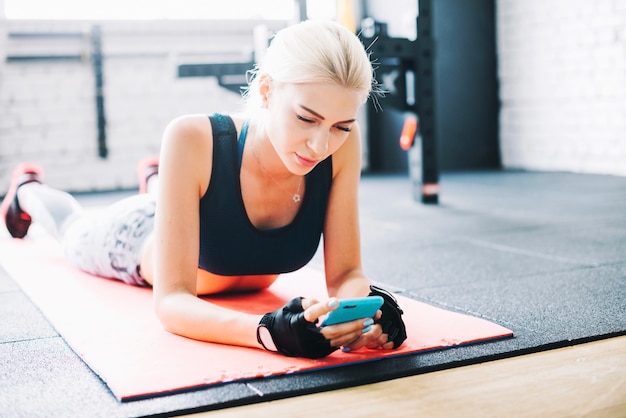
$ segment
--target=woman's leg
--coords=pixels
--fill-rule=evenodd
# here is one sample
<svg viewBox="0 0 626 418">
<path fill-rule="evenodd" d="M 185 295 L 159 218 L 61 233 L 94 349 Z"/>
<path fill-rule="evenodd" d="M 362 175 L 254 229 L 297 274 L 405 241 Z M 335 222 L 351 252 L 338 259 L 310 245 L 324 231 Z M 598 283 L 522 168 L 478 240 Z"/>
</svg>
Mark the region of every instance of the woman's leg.
<svg viewBox="0 0 626 418">
<path fill-rule="evenodd" d="M 71 224 L 65 231 L 63 239 L 63 247 L 65 255 L 72 264 L 84 271 L 101 277 L 117 279 L 129 284 L 139 286 L 150 286 L 142 275 L 140 269 L 142 255 L 145 244 L 153 233 L 156 204 L 155 195 L 152 191 L 152 182 L 156 180 L 158 169 L 158 158 L 150 157 L 139 162 L 137 169 L 141 194 L 124 199 L 108 207 L 86 215 Z"/>
<path fill-rule="evenodd" d="M 146 193 L 151 194 L 156 193 L 156 185 L 158 174 L 159 156 L 150 156 L 140 160 L 137 165 L 137 174 L 139 182 L 139 193 L 142 194 Z"/>
<path fill-rule="evenodd" d="M 13 237 L 22 238 L 26 235 L 32 222 L 40 223 L 50 234 L 60 239 L 63 249 L 68 260 L 79 269 L 98 276 L 118 279 L 130 284 L 143 286 L 148 285 L 139 272 L 139 266 L 143 244 L 153 229 L 155 206 L 154 196 L 149 194 L 138 195 L 121 201 L 102 210 L 85 212 L 70 194 L 42 184 L 43 170 L 38 166 L 31 164 L 21 164 L 14 172 L 10 188 L 2 204 L 2 212 L 7 228 Z"/>
<path fill-rule="evenodd" d="M 26 235 L 30 226 L 33 221 L 42 225 L 49 234 L 57 238 L 61 238 L 64 231 L 70 223 L 81 216 L 82 209 L 76 200 L 69 194 L 42 184 L 43 170 L 39 166 L 26 163 L 19 166 L 14 170 L 10 188 L 2 204 L 2 212 L 7 228 L 13 237 L 22 238 Z"/>
<path fill-rule="evenodd" d="M 44 184 L 34 182 L 23 185 L 17 190 L 17 198 L 20 206 L 25 212 L 29 214 L 33 221 L 42 225 L 49 234 L 61 240 L 66 229 L 71 223 L 81 217 L 83 210 L 80 205 L 73 196 L 63 191 L 58 190 Z"/>
<path fill-rule="evenodd" d="M 82 270 L 97 276 L 116 279 L 132 285 L 143 286 L 149 285 L 140 273 L 140 266 L 143 247 L 148 238 L 153 233 L 156 203 L 154 197 L 148 194 L 141 194 L 124 199 L 106 208 L 87 214 L 71 224 L 66 230 L 63 240 L 63 250 L 68 260 L 74 265 Z"/>
</svg>

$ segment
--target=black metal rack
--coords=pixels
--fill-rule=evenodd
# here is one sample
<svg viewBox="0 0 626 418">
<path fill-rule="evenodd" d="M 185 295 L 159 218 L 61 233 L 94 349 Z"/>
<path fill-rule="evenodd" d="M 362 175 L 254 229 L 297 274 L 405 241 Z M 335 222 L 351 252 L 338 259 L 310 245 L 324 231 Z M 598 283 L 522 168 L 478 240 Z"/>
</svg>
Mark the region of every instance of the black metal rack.
<svg viewBox="0 0 626 418">
<path fill-rule="evenodd" d="M 182 64 L 178 66 L 178 77 L 216 77 L 220 86 L 221 86 L 237 93 L 241 93 L 242 89 L 247 86 L 246 73 L 254 67 L 255 63 L 252 60 L 247 62 L 215 63 Z"/>
<path fill-rule="evenodd" d="M 362 28 L 360 36 L 365 46 L 370 48 L 372 61 L 377 65 L 376 76 L 380 81 L 387 77 L 393 81 L 393 91 L 380 100 L 383 105 L 400 111 L 409 112 L 419 118 L 419 131 L 412 147 L 409 151 L 411 179 L 414 198 L 425 203 L 438 203 L 439 189 L 438 185 L 439 173 L 437 154 L 435 123 L 435 89 L 434 70 L 435 50 L 432 27 L 431 0 L 419 0 L 419 15 L 416 22 L 418 30 L 416 40 L 388 37 L 385 24 L 376 22 L 369 28 Z M 375 132 L 381 117 L 379 111 L 371 105 L 368 109 L 368 123 L 371 127 L 370 132 Z M 373 138 L 369 145 L 375 146 Z"/>
</svg>

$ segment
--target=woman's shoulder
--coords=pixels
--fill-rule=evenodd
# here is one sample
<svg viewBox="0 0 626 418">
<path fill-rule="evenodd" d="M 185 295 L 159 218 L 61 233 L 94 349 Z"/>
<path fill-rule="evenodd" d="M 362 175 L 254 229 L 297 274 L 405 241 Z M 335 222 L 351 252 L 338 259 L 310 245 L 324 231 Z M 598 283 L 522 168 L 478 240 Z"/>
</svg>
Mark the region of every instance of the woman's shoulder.
<svg viewBox="0 0 626 418">
<path fill-rule="evenodd" d="M 248 120 L 245 115 L 235 114 L 192 114 L 180 116 L 172 120 L 167 126 L 165 130 L 166 135 L 171 135 L 188 137 L 194 137 L 198 136 L 211 138 L 213 129 L 212 130 L 211 118 L 231 119 L 238 132 L 245 121 Z"/>
<path fill-rule="evenodd" d="M 186 138 L 192 138 L 198 136 L 204 136 L 212 132 L 210 121 L 207 115 L 195 114 L 191 114 L 178 117 L 169 122 L 165 129 L 165 136 L 168 137 L 172 136 Z"/>
<path fill-rule="evenodd" d="M 207 115 L 185 115 L 173 119 L 167 126 L 164 131 L 161 147 L 162 158 L 171 159 L 176 162 L 193 161 L 200 159 L 204 160 L 206 155 L 208 162 L 212 153 L 212 130 L 210 122 Z"/>
<path fill-rule="evenodd" d="M 207 115 L 194 114 L 181 116 L 174 119 L 165 127 L 161 148 L 161 162 L 166 167 L 163 171 L 169 173 L 175 181 L 176 187 L 181 187 L 180 184 L 196 184 L 201 196 L 209 185 L 213 150 L 212 126 Z"/>
</svg>

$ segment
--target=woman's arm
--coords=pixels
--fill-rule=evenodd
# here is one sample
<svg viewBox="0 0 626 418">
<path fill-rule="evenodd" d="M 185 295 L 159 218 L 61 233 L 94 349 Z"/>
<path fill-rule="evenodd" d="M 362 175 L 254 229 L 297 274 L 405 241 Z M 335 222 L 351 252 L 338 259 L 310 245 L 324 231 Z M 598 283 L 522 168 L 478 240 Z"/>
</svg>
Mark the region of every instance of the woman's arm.
<svg viewBox="0 0 626 418">
<path fill-rule="evenodd" d="M 256 328 L 261 316 L 247 314 L 219 307 L 197 297 L 197 274 L 199 251 L 199 202 L 210 181 L 213 151 L 211 124 L 207 116 L 187 116 L 174 121 L 165 129 L 159 165 L 159 188 L 155 228 L 154 291 L 155 310 L 164 328 L 172 333 L 199 340 L 244 346 L 261 347 L 256 340 Z"/>
<path fill-rule="evenodd" d="M 358 191 L 361 169 L 361 139 L 358 125 L 354 124 L 351 133 L 339 150 L 333 156 L 333 182 L 329 199 L 324 230 L 324 253 L 327 288 L 329 295 L 341 298 L 363 296 L 368 295 L 370 282 L 362 271 L 358 203 Z"/>
<path fill-rule="evenodd" d="M 344 144 L 333 156 L 333 181 L 326 218 L 324 233 L 324 251 L 327 288 L 329 295 L 340 298 L 356 297 L 369 295 L 371 282 L 363 272 L 361 258 L 359 217 L 358 206 L 358 190 L 361 172 L 361 139 L 358 125 L 355 123 L 353 130 Z M 356 325 L 364 325 L 363 334 L 348 344 L 346 348 L 354 350 L 366 346 L 370 348 L 393 348 L 393 343 L 388 341 L 388 335 L 382 333 L 382 327 L 377 324 L 370 327 L 364 320 L 358 320 Z M 332 333 L 324 333 L 329 338 L 336 338 L 344 329 L 348 331 L 351 323 L 347 323 L 340 329 L 333 329 Z"/>
</svg>

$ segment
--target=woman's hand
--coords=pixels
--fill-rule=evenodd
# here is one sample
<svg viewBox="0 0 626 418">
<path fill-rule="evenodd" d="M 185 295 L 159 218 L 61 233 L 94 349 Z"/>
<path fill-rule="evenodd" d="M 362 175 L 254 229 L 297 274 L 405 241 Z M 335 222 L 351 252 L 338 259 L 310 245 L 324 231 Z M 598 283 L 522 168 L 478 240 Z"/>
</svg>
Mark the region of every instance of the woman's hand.
<svg viewBox="0 0 626 418">
<path fill-rule="evenodd" d="M 375 324 L 375 321 L 379 320 L 382 314 L 380 309 L 374 318 L 365 318 L 339 324 L 321 327 L 321 333 L 330 343 L 330 347 L 343 347 L 343 351 L 353 351 L 365 347 L 372 349 L 392 349 L 394 346 L 393 342 L 389 341 L 387 334 L 383 334 L 382 328 L 379 324 Z M 321 318 L 337 307 L 338 303 L 338 298 L 332 298 L 322 304 L 314 299 L 303 299 L 302 304 L 304 310 L 304 318 L 310 322 L 321 322 Z"/>
<path fill-rule="evenodd" d="M 333 303 L 322 304 L 314 300 L 299 297 L 293 299 L 282 307 L 272 312 L 265 313 L 257 326 L 257 340 L 266 350 L 279 352 L 284 355 L 311 358 L 323 358 L 339 348 L 331 345 L 329 340 L 322 334 L 318 324 L 319 317 L 333 308 Z"/>
</svg>

